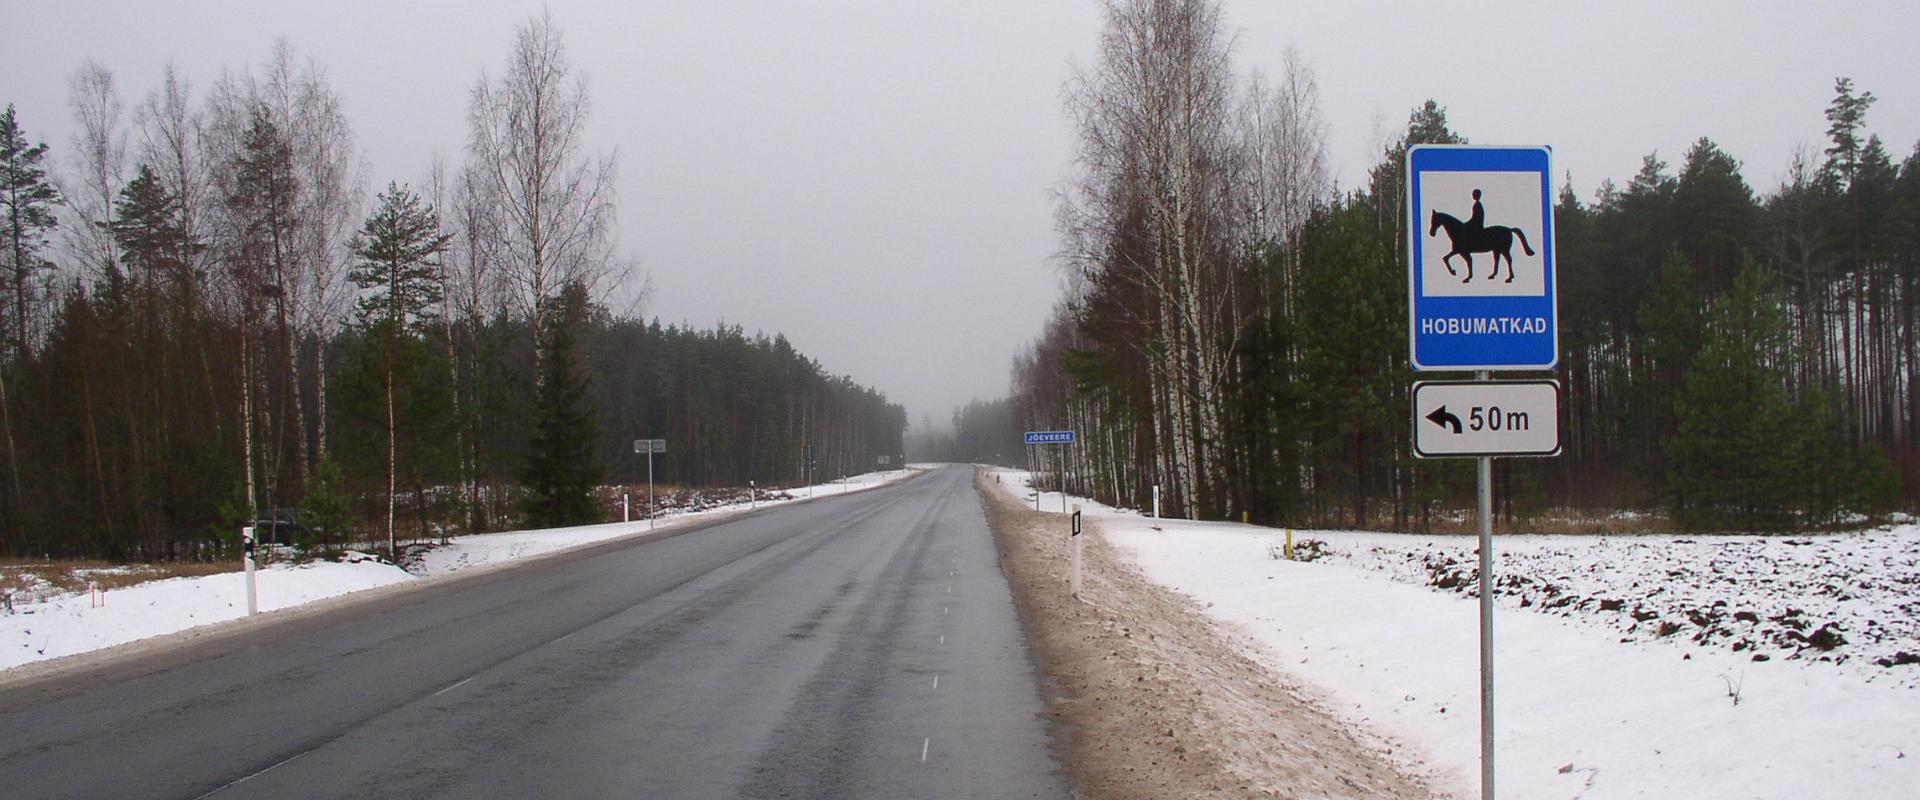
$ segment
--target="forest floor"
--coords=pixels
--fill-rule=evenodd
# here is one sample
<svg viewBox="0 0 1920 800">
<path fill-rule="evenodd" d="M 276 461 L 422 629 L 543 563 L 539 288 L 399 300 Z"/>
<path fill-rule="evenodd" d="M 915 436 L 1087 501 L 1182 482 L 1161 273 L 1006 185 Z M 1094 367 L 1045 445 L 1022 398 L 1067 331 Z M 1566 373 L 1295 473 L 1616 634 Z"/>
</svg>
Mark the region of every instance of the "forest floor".
<svg viewBox="0 0 1920 800">
<path fill-rule="evenodd" d="M 1070 597 L 1068 540 L 1061 515 L 1036 512 L 995 488 L 984 471 L 981 492 L 1049 698 L 1049 710 L 1065 736 L 1062 755 L 1081 798 L 1427 798 L 1435 795 L 1396 765 L 1391 743 L 1331 711 L 1329 699 L 1286 674 L 1267 669 L 1208 619 L 1191 599 L 1151 582 L 1101 535 L 1096 520 L 1084 536 L 1082 593 Z"/>
</svg>

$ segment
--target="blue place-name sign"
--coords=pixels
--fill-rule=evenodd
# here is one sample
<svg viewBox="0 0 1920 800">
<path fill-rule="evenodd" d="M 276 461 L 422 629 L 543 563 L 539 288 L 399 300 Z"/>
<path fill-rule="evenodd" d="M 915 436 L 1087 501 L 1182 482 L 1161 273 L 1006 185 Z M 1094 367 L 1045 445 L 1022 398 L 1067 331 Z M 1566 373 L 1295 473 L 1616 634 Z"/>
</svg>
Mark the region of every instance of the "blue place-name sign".
<svg viewBox="0 0 1920 800">
<path fill-rule="evenodd" d="M 1025 433 L 1025 444 L 1029 445 L 1044 444 L 1071 444 L 1076 442 L 1076 433 L 1072 431 L 1030 431 Z"/>
<path fill-rule="evenodd" d="M 1407 151 L 1409 227 L 1409 305 L 1411 364 L 1415 370 L 1547 370 L 1557 366 L 1557 285 L 1551 190 L 1551 151 L 1544 147 L 1489 147 L 1454 145 L 1417 145 Z"/>
</svg>

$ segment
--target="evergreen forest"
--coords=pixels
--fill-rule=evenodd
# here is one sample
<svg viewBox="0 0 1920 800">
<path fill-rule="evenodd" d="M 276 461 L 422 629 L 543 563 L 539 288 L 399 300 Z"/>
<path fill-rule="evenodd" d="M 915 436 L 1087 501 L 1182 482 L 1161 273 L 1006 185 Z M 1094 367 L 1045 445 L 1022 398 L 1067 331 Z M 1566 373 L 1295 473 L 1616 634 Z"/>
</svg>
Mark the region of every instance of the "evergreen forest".
<svg viewBox="0 0 1920 800">
<path fill-rule="evenodd" d="M 1410 385 L 1417 379 L 1469 377 L 1408 368 L 1405 147 L 1471 141 L 1432 99 L 1414 110 L 1360 186 L 1334 187 L 1326 163 L 1326 130 L 1312 70 L 1293 57 L 1278 78 L 1239 73 L 1219 6 L 1213 2 L 1112 2 L 1098 53 L 1064 88 L 1079 135 L 1074 174 L 1060 194 L 1058 221 L 1069 291 L 1039 338 L 1015 360 L 1012 396 L 955 415 L 954 457 L 1030 463 L 1050 480 L 1107 502 L 1141 509 L 1157 483 L 1172 515 L 1284 525 L 1427 530 L 1473 507 L 1472 460 L 1416 460 L 1411 453 Z M 1737 157 L 1703 136 L 1672 162 L 1654 153 L 1623 184 L 1608 180 L 1588 199 L 1562 188 L 1554 207 L 1559 275 L 1560 369 L 1498 377 L 1554 377 L 1562 383 L 1562 456 L 1495 460 L 1496 514 L 1508 523 L 1566 511 L 1590 519 L 1648 510 L 1694 530 L 1777 530 L 1849 524 L 1913 505 L 1920 492 L 1920 384 L 1920 145 L 1898 156 L 1871 129 L 1872 92 L 1839 77 L 1827 108 L 1804 108 L 1811 145 L 1794 154 L 1780 183 L 1755 188 Z M 1077 429 L 1079 446 L 1009 452 L 994 443 L 1021 430 Z"/>
<path fill-rule="evenodd" d="M 461 533 L 618 520 L 603 486 L 645 482 L 648 464 L 632 453 L 634 438 L 666 438 L 670 450 L 652 465 L 658 483 L 777 486 L 865 471 L 901 451 L 906 412 L 878 392 L 828 372 L 781 336 L 663 324 L 639 316 L 645 278 L 616 242 L 615 159 L 581 144 L 590 102 L 551 19 L 542 14 L 518 29 L 504 70 L 481 74 L 471 89 L 463 163 L 431 162 L 417 185 L 395 180 L 369 197 L 360 140 L 321 67 L 281 41 L 260 64 L 225 71 L 210 87 L 196 87 L 170 67 L 132 106 L 115 75 L 90 60 L 73 73 L 69 87 L 74 136 L 66 148 L 43 143 L 11 104 L 0 119 L 0 557 L 160 560 L 231 557 L 242 525 L 271 509 L 306 508 L 309 544 L 420 539 Z"/>
</svg>

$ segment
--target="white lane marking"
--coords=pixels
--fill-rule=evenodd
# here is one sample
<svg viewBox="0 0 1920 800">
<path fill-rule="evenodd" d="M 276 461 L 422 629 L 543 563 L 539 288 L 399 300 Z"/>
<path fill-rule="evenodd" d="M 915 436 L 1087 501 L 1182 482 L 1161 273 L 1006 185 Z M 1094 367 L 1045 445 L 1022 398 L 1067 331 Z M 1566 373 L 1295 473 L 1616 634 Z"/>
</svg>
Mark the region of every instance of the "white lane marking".
<svg viewBox="0 0 1920 800">
<path fill-rule="evenodd" d="M 950 613 L 950 606 L 943 606 L 943 615 Z"/>
<path fill-rule="evenodd" d="M 195 800 L 202 800 L 230 789 L 251 780 L 277 768 L 283 766 L 307 755 L 312 750 L 308 750 L 292 756 L 254 773 L 231 782 L 197 797 Z"/>
<path fill-rule="evenodd" d="M 938 689 L 940 676 L 936 673 L 933 680 L 933 688 Z"/>
<path fill-rule="evenodd" d="M 440 696 L 452 691 L 466 684 L 478 676 L 470 676 L 470 677 L 459 681 L 435 692 L 434 696 Z"/>
<path fill-rule="evenodd" d="M 923 749 L 920 760 L 924 763 L 927 759 L 928 753 L 930 746 L 930 738 L 926 738 L 923 742 Z"/>
<path fill-rule="evenodd" d="M 944 645 L 944 639 L 945 639 L 944 635 L 940 635 L 940 644 Z"/>
</svg>

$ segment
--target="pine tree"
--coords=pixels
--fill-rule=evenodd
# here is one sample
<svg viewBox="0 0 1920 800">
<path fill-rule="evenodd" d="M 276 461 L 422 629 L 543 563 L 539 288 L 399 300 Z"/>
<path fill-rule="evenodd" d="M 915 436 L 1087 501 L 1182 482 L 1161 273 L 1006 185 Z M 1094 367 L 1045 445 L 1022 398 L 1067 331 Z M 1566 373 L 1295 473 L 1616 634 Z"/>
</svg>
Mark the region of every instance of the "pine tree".
<svg viewBox="0 0 1920 800">
<path fill-rule="evenodd" d="M 1825 175 L 1843 189 L 1850 185 L 1860 164 L 1864 145 L 1859 134 L 1865 123 L 1866 112 L 1877 99 L 1871 92 L 1863 92 L 1856 95 L 1850 78 L 1842 77 L 1835 80 L 1835 97 L 1825 112 L 1829 123 L 1828 135 L 1830 143 L 1825 152 L 1827 159 L 1824 167 Z"/>
<path fill-rule="evenodd" d="M 52 268 L 52 264 L 39 255 L 48 231 L 58 225 L 52 209 L 60 198 L 41 165 L 47 151 L 45 143 L 31 144 L 18 123 L 13 105 L 9 104 L 0 122 L 0 262 L 11 289 L 11 319 L 0 322 L 11 322 L 15 360 L 0 357 L 0 436 L 5 437 L 8 501 L 0 510 L 0 528 L 4 528 L 2 544 L 24 550 L 25 538 L 20 535 L 23 497 L 19 456 L 14 436 L 15 426 L 13 400 L 9 397 L 10 367 L 30 354 L 29 299 L 33 274 Z M 6 325 L 0 324 L 0 338 L 7 335 Z"/>
<path fill-rule="evenodd" d="M 122 261 L 156 290 L 168 282 L 185 284 L 190 290 L 196 281 L 186 273 L 192 258 L 205 249 L 204 245 L 182 227 L 177 203 L 150 166 L 142 163 L 135 177 L 120 193 L 113 220 L 104 224 L 121 250 Z"/>
<path fill-rule="evenodd" d="M 598 434 L 594 411 L 587 402 L 588 381 L 581 367 L 574 329 L 585 312 L 585 287 L 571 283 L 555 301 L 558 308 L 554 323 L 548 329 L 541 361 L 545 379 L 536 386 L 535 433 L 521 478 L 526 495 L 522 506 L 530 527 L 551 527 L 598 522 L 601 516 L 592 494 L 603 472 L 594 452 Z"/>
<path fill-rule="evenodd" d="M 439 233 L 439 222 L 431 207 L 423 206 L 418 196 L 397 183 L 392 183 L 379 197 L 379 208 L 367 219 L 352 248 L 358 262 L 350 271 L 350 279 L 368 293 L 359 302 L 359 321 L 366 334 L 364 341 L 378 349 L 385 404 L 384 424 L 386 443 L 386 525 L 390 557 L 398 562 L 395 515 L 399 464 L 398 443 L 397 384 L 414 376 L 401 374 L 400 354 L 403 338 L 409 350 L 415 350 L 442 297 L 438 257 L 453 236 Z M 407 359 L 409 367 L 418 359 Z"/>
<path fill-rule="evenodd" d="M 1726 296 L 1712 303 L 1701 348 L 1694 358 L 1675 403 L 1677 430 L 1667 445 L 1667 484 L 1675 490 L 1677 517 L 1695 527 L 1730 525 L 1741 530 L 1775 528 L 1792 523 L 1791 513 L 1805 495 L 1809 468 L 1806 425 L 1787 389 L 1788 343 L 1786 321 L 1769 286 L 1770 274 L 1751 260 Z"/>
<path fill-rule="evenodd" d="M 0 218 L 0 240 L 11 296 L 11 322 L 16 357 L 25 357 L 30 351 L 28 308 L 33 274 L 53 268 L 53 264 L 39 255 L 47 233 L 58 225 L 53 209 L 59 201 L 59 193 L 51 183 L 41 163 L 47 152 L 47 144 L 30 144 L 27 136 L 18 124 L 14 106 L 10 104 L 0 122 Z"/>
</svg>

